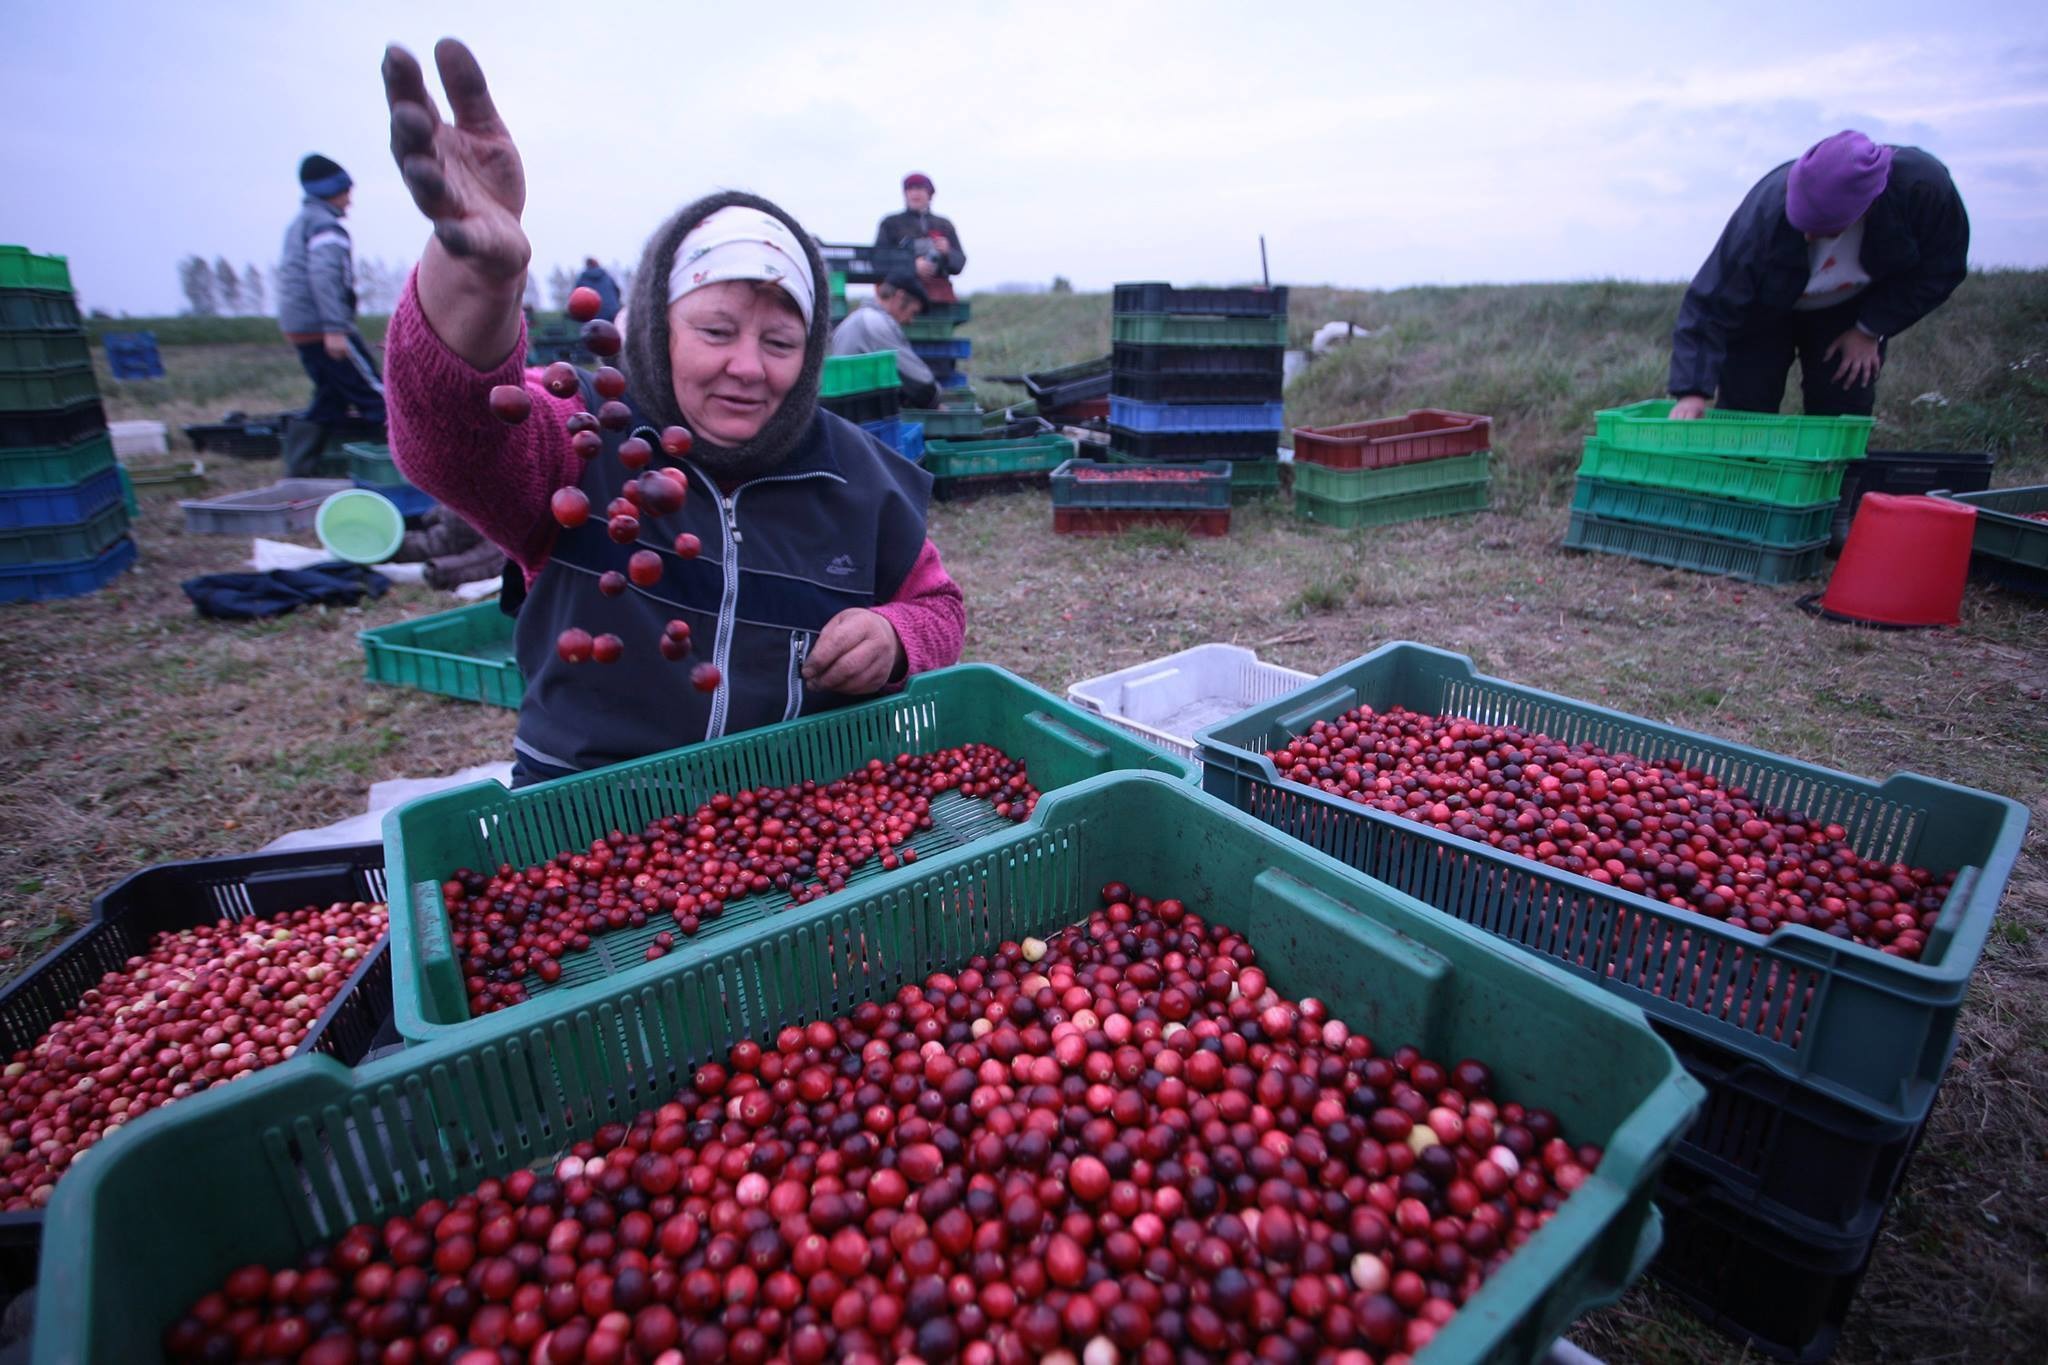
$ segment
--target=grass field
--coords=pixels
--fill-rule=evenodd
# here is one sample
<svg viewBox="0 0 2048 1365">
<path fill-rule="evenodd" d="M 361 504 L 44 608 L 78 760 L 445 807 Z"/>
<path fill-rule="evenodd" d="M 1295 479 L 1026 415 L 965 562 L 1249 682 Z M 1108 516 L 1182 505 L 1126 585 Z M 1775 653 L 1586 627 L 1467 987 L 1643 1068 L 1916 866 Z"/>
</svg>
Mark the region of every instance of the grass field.
<svg viewBox="0 0 2048 1365">
<path fill-rule="evenodd" d="M 1762 588 L 1558 550 L 1579 441 L 1595 408 L 1659 393 L 1675 287 L 1588 284 L 1359 293 L 1297 289 L 1291 314 L 1298 340 L 1327 319 L 1360 321 L 1375 334 L 1314 365 L 1288 393 L 1288 418 L 1298 424 L 1378 416 L 1428 404 L 1484 412 L 1497 419 L 1494 508 L 1480 516 L 1349 535 L 1295 522 L 1283 500 L 1241 508 L 1229 538 L 1210 542 L 1151 532 L 1084 542 L 1052 536 L 1043 492 L 997 494 L 934 507 L 931 532 L 969 597 L 968 657 L 1005 666 L 1049 688 L 1202 641 L 1238 641 L 1285 665 L 1320 672 L 1394 638 L 1467 652 L 1486 672 L 1870 776 L 1910 769 L 2013 796 L 2032 808 L 2034 826 L 1971 993 L 1956 1063 L 1842 1337 L 1841 1361 L 2036 1359 L 2048 1328 L 2048 880 L 2048 604 L 1972 586 L 1957 631 L 1883 634 L 1817 622 L 1791 605 L 1804 588 Z M 252 627 L 199 621 L 177 586 L 184 577 L 237 567 L 245 542 L 183 535 L 175 502 L 157 500 L 138 523 L 143 569 L 92 599 L 0 610 L 0 949 L 18 966 L 82 918 L 96 889 L 151 861 L 249 850 L 289 830 L 353 815 L 377 777 L 442 772 L 508 755 L 511 714 L 364 684 L 355 631 L 449 605 L 440 595 L 403 587 L 358 610 L 307 612 Z M 1876 449 L 1992 449 L 2001 485 L 2048 480 L 2048 272 L 1974 275 L 1938 315 L 1897 342 L 1882 384 Z M 305 383 L 288 348 L 245 333 L 166 332 L 167 381 L 106 386 L 111 416 L 187 421 L 302 402 Z M 972 370 L 985 376 L 1083 359 L 1106 349 L 1109 303 L 1101 294 L 976 297 Z M 1652 1286 L 1582 1324 L 1579 1341 L 1614 1361 L 1717 1361 L 1739 1354 Z M 276 465 L 214 461 L 219 490 L 270 481 Z"/>
</svg>

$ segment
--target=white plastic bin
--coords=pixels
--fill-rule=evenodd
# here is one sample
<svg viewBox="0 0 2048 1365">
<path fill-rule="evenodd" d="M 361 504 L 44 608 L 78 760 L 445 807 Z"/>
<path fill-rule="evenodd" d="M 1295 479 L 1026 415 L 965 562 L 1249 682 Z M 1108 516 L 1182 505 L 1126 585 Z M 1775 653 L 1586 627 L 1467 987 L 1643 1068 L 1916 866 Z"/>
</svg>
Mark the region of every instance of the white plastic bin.
<svg viewBox="0 0 2048 1365">
<path fill-rule="evenodd" d="M 125 459 L 132 456 L 168 454 L 166 423 L 148 420 L 109 421 L 107 427 L 116 457 Z"/>
<path fill-rule="evenodd" d="M 1066 691 L 1068 700 L 1172 753 L 1189 758 L 1197 757 L 1193 737 L 1198 730 L 1313 681 L 1315 675 L 1260 661 L 1255 652 L 1241 646 L 1213 643 L 1200 645 L 1160 659 L 1075 683 Z"/>
</svg>

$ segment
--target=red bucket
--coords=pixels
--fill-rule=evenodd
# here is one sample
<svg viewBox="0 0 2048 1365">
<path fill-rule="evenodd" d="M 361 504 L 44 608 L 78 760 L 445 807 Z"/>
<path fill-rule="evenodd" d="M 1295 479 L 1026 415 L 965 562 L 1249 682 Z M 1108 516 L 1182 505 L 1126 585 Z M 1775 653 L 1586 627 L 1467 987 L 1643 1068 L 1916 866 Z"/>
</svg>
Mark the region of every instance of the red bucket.
<svg viewBox="0 0 2048 1365">
<path fill-rule="evenodd" d="M 1959 608 L 1968 572 L 1977 509 L 1964 503 L 1916 495 L 1901 496 L 1872 492 L 1862 498 L 1841 555 L 1818 607 L 1832 616 L 1873 624 L 1908 627 L 1954 626 L 1960 623 Z"/>
</svg>

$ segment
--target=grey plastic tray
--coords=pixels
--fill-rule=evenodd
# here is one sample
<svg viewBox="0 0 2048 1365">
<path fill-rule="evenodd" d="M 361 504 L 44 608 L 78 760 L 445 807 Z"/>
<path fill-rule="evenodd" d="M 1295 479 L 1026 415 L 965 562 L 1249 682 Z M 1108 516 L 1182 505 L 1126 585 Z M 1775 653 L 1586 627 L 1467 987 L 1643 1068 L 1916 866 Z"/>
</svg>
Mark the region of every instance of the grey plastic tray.
<svg viewBox="0 0 2048 1365">
<path fill-rule="evenodd" d="M 354 487 L 350 479 L 287 479 L 267 487 L 213 498 L 181 500 L 187 534 L 274 535 L 306 530 L 314 526 L 319 506 L 331 494 Z"/>
</svg>

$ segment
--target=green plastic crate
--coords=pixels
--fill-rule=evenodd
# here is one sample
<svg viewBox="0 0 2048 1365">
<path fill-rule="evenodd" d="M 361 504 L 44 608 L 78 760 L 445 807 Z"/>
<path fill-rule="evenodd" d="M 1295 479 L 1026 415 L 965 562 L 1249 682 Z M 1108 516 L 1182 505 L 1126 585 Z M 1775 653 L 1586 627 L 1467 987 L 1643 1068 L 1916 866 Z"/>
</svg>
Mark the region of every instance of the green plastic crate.
<svg viewBox="0 0 2048 1365">
<path fill-rule="evenodd" d="M 1109 478 L 1083 478 L 1084 471 L 1131 470 L 1132 462 L 1110 464 L 1077 457 L 1064 463 L 1050 475 L 1052 506 L 1104 510 L 1229 508 L 1232 492 L 1230 462 L 1151 463 L 1151 469 L 1194 472 L 1199 478 L 1169 481 L 1147 480 L 1137 477 Z"/>
<path fill-rule="evenodd" d="M 368 442 L 350 442 L 342 445 L 342 452 L 347 458 L 347 475 L 353 480 L 383 488 L 411 488 L 411 484 L 397 468 L 388 444 Z"/>
<path fill-rule="evenodd" d="M 1575 488 L 1572 509 L 1609 521 L 1640 523 L 1675 531 L 1745 540 L 1771 549 L 1800 550 L 1817 539 L 1828 538 L 1839 503 L 1823 501 L 1800 508 L 1701 496 L 1637 485 L 1581 477 Z"/>
<path fill-rule="evenodd" d="M 1484 479 L 1457 485 L 1426 489 L 1364 501 L 1338 502 L 1301 491 L 1298 481 L 1294 498 L 1294 514 L 1301 519 L 1343 529 L 1359 529 L 1486 511 L 1490 501 L 1490 480 Z M 1298 480 L 1301 466 L 1295 466 Z"/>
<path fill-rule="evenodd" d="M 1297 496 L 1305 494 L 1326 503 L 1355 503 L 1376 501 L 1432 490 L 1472 484 L 1490 479 L 1490 451 L 1479 451 L 1471 454 L 1379 468 L 1337 469 L 1297 459 L 1292 463 L 1293 486 Z"/>
<path fill-rule="evenodd" d="M 1774 586 L 1810 579 L 1825 571 L 1827 536 L 1800 546 L 1780 548 L 1722 537 L 1668 530 L 1657 526 L 1613 521 L 1574 510 L 1562 545 L 1567 549 L 1612 554 L 1670 567 Z"/>
<path fill-rule="evenodd" d="M 926 307 L 923 316 L 928 319 L 948 319 L 957 325 L 967 323 L 971 317 L 971 300 L 959 299 L 950 303 L 939 301 L 935 301 Z"/>
<path fill-rule="evenodd" d="M 116 463 L 110 439 L 103 431 L 87 439 L 58 447 L 0 448 L 0 490 L 72 485 Z"/>
<path fill-rule="evenodd" d="M 1276 458 L 1230 460 L 1233 502 L 1243 502 L 1265 496 L 1277 495 L 1280 490 L 1280 465 Z"/>
<path fill-rule="evenodd" d="M 984 428 L 984 415 L 973 407 L 962 409 L 902 409 L 898 415 L 901 421 L 921 423 L 924 427 L 927 439 L 958 439 L 978 437 Z"/>
<path fill-rule="evenodd" d="M 1112 344 L 1224 346 L 1284 346 L 1287 339 L 1287 317 L 1283 314 L 1266 317 L 1125 313 L 1112 316 Z"/>
<path fill-rule="evenodd" d="M 15 290 L 47 290 L 69 294 L 73 288 L 66 257 L 37 255 L 18 245 L 0 245 L 0 289 Z"/>
<path fill-rule="evenodd" d="M 0 409 L 16 412 L 39 412 L 66 408 L 99 397 L 96 382 L 90 363 L 64 370 L 0 371 Z"/>
<path fill-rule="evenodd" d="M 1587 439 L 1578 475 L 1689 493 L 1800 508 L 1824 501 L 1838 501 L 1845 471 L 1851 461 L 1816 462 L 1802 459 L 1732 457 L 1712 454 L 1658 453 L 1615 448 L 1595 437 Z"/>
<path fill-rule="evenodd" d="M 0 331 L 0 375 L 9 372 L 46 372 L 91 367 L 92 359 L 88 341 L 82 332 L 26 330 L 22 331 Z"/>
<path fill-rule="evenodd" d="M 124 503 L 117 501 L 90 517 L 78 523 L 0 531 L 0 568 L 81 561 L 95 558 L 128 532 L 129 516 Z"/>
<path fill-rule="evenodd" d="M 924 467 L 940 480 L 1049 472 L 1076 455 L 1076 441 L 1051 432 L 1017 439 L 955 440 L 931 440 L 928 431 Z"/>
<path fill-rule="evenodd" d="M 524 697 L 524 677 L 513 655 L 515 621 L 493 600 L 358 632 L 365 656 L 365 676 L 371 682 L 409 688 L 516 710 Z"/>
<path fill-rule="evenodd" d="M 387 815 L 384 830 L 391 885 L 395 1021 L 400 1036 L 412 1043 L 474 1033 L 490 1019 L 525 1014 L 558 997 L 592 1001 L 611 988 L 614 973 L 647 978 L 646 947 L 669 921 L 597 937 L 590 950 L 561 959 L 563 975 L 553 987 L 527 982 L 536 999 L 472 1021 L 440 891 L 441 880 L 460 867 L 526 866 L 587 845 L 613 828 L 637 832 L 664 815 L 689 812 L 716 793 L 840 777 L 870 760 L 981 741 L 1025 761 L 1032 781 L 1043 793 L 1116 768 L 1159 771 L 1193 784 L 1196 765 L 1158 750 L 996 667 L 965 665 L 914 676 L 893 696 L 513 792 L 489 781 L 416 801 Z M 1009 825 L 989 804 L 947 793 L 932 803 L 935 826 L 912 842 L 922 857 L 978 839 Z M 679 952 L 697 952 L 784 910 L 789 897 L 777 891 L 733 902 L 693 940 L 679 940 Z M 850 889 L 882 871 L 872 862 L 850 879 Z"/>
<path fill-rule="evenodd" d="M 163 1328 L 242 1263 L 289 1264 L 356 1222 L 377 1223 L 431 1198 L 453 1199 L 483 1179 L 544 1163 L 571 1144 L 669 1098 L 702 1062 L 724 1058 L 734 1043 L 893 998 L 901 986 L 1028 935 L 1046 936 L 1087 919 L 1110 879 L 1180 897 L 1191 911 L 1243 933 L 1278 991 L 1325 1001 L 1331 1013 L 1386 1047 L 1411 1043 L 1433 1057 L 1486 1059 L 1502 1098 L 1551 1107 L 1572 1140 L 1600 1145 L 1605 1156 L 1588 1179 L 1438 1333 L 1425 1360 L 1534 1363 L 1580 1314 L 1617 1297 L 1660 1245 L 1654 1178 L 1699 1104 L 1699 1090 L 1634 1010 L 1524 958 L 1180 785 L 1145 775 L 1114 773 L 1045 799 L 1037 819 L 977 847 L 902 869 L 827 904 L 731 935 L 714 951 L 452 1039 L 348 1069 L 321 1055 L 260 1072 L 144 1117 L 104 1143 L 60 1183 L 46 1223 L 35 1317 L 36 1365 L 103 1365 L 156 1358 Z"/>
<path fill-rule="evenodd" d="M 903 325 L 906 337 L 911 340 L 939 341 L 952 339 L 957 325 L 950 317 L 918 317 Z"/>
<path fill-rule="evenodd" d="M 1609 445 L 1636 451 L 1744 456 L 1769 456 L 1781 459 L 1828 462 L 1859 459 L 1864 456 L 1874 419 L 1856 416 L 1814 417 L 1713 409 L 1697 420 L 1671 421 L 1672 400 L 1662 398 L 1595 413 L 1596 436 Z"/>
<path fill-rule="evenodd" d="M 2023 514 L 2048 510 L 2048 483 L 1967 493 L 1940 492 L 1935 495 L 1976 507 L 1978 512 L 1972 544 L 1972 552 L 2032 569 L 2048 570 L 2048 522 L 2030 520 Z"/>
<path fill-rule="evenodd" d="M 1947 1060 L 1965 993 L 2026 832 L 2027 809 L 2013 800 L 1906 772 L 1878 783 L 1477 673 L 1463 655 L 1397 641 L 1197 735 L 1206 790 L 1382 881 L 1597 982 L 1668 1027 L 1706 1041 L 1874 1118 L 1911 1123 L 1924 1116 Z M 1768 937 L 1347 801 L 1281 777 L 1264 752 L 1360 704 L 1463 716 L 1702 770 L 1772 806 L 1842 825 L 1861 855 L 1958 874 L 1920 962 L 1911 962 L 1798 925 Z"/>
<path fill-rule="evenodd" d="M 829 356 L 823 361 L 820 397 L 840 397 L 879 390 L 892 389 L 898 386 L 897 355 L 893 350 L 849 356 Z"/>
<path fill-rule="evenodd" d="M 846 300 L 847 278 L 845 271 L 832 270 L 828 272 L 828 297 L 834 300 Z"/>
</svg>

